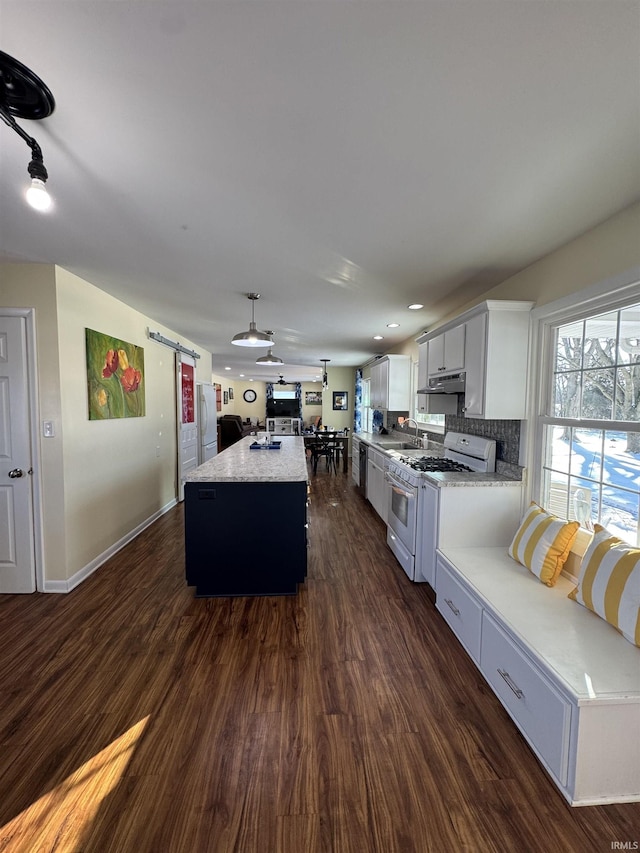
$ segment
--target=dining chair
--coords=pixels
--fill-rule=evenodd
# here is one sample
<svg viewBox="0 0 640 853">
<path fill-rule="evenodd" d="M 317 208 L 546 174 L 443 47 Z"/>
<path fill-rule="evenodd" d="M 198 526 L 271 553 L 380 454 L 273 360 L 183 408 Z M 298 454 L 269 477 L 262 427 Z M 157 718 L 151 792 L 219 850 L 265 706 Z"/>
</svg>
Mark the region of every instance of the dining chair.
<svg viewBox="0 0 640 853">
<path fill-rule="evenodd" d="M 335 432 L 323 432 L 321 431 L 316 434 L 315 442 L 312 446 L 312 458 L 314 475 L 316 474 L 318 462 L 321 457 L 324 457 L 326 461 L 327 471 L 332 471 L 337 474 L 336 459 L 336 451 Z"/>
</svg>

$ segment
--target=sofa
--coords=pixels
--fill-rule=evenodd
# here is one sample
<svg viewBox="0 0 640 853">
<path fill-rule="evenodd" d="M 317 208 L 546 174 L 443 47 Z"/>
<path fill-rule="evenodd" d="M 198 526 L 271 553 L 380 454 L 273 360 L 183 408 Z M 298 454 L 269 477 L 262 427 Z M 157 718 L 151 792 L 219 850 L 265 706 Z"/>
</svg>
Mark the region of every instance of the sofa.
<svg viewBox="0 0 640 853">
<path fill-rule="evenodd" d="M 220 431 L 220 450 L 225 449 L 243 438 L 249 435 L 257 429 L 255 425 L 243 423 L 242 418 L 238 415 L 226 414 L 217 419 Z"/>
</svg>

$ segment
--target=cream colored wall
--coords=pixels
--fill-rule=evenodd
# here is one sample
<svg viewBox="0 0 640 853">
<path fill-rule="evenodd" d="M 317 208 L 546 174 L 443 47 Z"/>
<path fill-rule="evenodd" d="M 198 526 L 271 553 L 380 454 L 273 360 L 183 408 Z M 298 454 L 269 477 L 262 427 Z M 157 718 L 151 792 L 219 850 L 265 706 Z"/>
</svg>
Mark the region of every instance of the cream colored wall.
<svg viewBox="0 0 640 853">
<path fill-rule="evenodd" d="M 532 300 L 539 306 L 580 291 L 630 269 L 640 263 L 640 202 L 630 207 L 516 274 L 441 320 L 434 328 L 487 299 L 513 299 Z"/>
<path fill-rule="evenodd" d="M 227 379 L 223 389 L 233 387 L 234 391 L 234 399 L 224 411 L 224 405 L 222 414 L 226 413 L 240 415 L 244 422 L 245 418 L 258 419 L 261 424 L 264 424 L 266 413 L 266 387 L 264 382 L 258 381 L 253 382 L 236 380 L 235 382 L 231 382 Z M 244 391 L 248 389 L 255 391 L 256 395 L 256 400 L 252 403 L 246 402 L 243 398 Z"/>
<path fill-rule="evenodd" d="M 176 498 L 176 394 L 173 350 L 145 337 L 149 326 L 173 340 L 178 335 L 64 269 L 32 264 L 2 266 L 1 304 L 14 307 L 36 307 L 39 419 L 55 421 L 56 438 L 41 438 L 45 580 L 61 581 L 72 577 Z M 86 327 L 144 347 L 146 416 L 94 422 L 88 420 L 85 339 Z M 211 354 L 180 338 L 182 343 L 200 353 L 198 380 L 210 379 Z"/>
<path fill-rule="evenodd" d="M 56 275 L 61 367 L 60 378 L 64 443 L 65 513 L 68 576 L 76 572 L 176 497 L 176 431 L 175 356 L 173 350 L 146 337 L 149 325 L 168 338 L 177 338 L 174 334 L 118 300 L 63 269 L 57 268 Z M 87 406 L 85 328 L 89 328 L 144 348 L 144 381 L 146 413 L 144 417 L 89 421 Z"/>
</svg>

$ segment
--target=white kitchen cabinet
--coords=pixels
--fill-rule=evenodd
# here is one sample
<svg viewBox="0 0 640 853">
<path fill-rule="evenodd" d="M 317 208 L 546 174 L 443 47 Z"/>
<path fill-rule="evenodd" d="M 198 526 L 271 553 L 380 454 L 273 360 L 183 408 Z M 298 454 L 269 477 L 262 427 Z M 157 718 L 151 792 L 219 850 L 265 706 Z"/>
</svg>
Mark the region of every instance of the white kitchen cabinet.
<svg viewBox="0 0 640 853">
<path fill-rule="evenodd" d="M 428 341 L 428 370 L 430 376 L 460 371 L 465 368 L 465 327 L 463 323 L 453 327 L 434 337 Z"/>
<path fill-rule="evenodd" d="M 426 387 L 429 377 L 464 370 L 466 378 L 463 412 L 465 417 L 487 419 L 524 419 L 526 412 L 526 386 L 530 313 L 534 303 L 527 301 L 491 300 L 482 303 L 434 332 L 424 334 L 417 339 L 419 354 L 425 363 L 419 367 L 420 381 L 426 376 L 427 381 L 418 388 Z M 426 345 L 426 360 L 423 352 Z M 425 407 L 432 405 L 425 401 Z"/>
<path fill-rule="evenodd" d="M 466 318 L 466 361 L 465 365 L 466 379 L 464 409 L 464 417 L 490 419 L 524 419 L 526 412 L 526 385 L 530 311 L 533 303 L 516 301 L 488 301 L 479 306 L 479 310 Z"/>
<path fill-rule="evenodd" d="M 386 355 L 371 365 L 370 398 L 370 407 L 379 410 L 410 411 L 410 357 L 403 355 Z"/>
<path fill-rule="evenodd" d="M 433 394 L 417 394 L 417 407 L 419 413 L 426 414 L 457 414 L 457 395 Z M 418 370 L 417 389 L 425 389 L 428 385 L 429 374 L 428 359 L 428 342 L 424 342 L 418 346 Z"/>
<path fill-rule="evenodd" d="M 352 478 L 356 486 L 360 486 L 360 448 L 361 440 L 355 435 L 353 435 L 352 440 L 351 465 Z"/>
<path fill-rule="evenodd" d="M 385 465 L 386 454 L 369 447 L 368 454 L 367 498 L 377 513 L 386 524 L 387 521 L 387 498 L 385 475 L 386 463 Z"/>
</svg>

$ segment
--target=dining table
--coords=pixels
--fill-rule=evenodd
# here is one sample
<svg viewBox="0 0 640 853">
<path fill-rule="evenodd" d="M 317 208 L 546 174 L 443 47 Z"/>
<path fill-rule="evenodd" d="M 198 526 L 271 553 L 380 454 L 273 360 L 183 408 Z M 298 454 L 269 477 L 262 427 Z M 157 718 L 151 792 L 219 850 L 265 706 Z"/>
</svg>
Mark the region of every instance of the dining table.
<svg viewBox="0 0 640 853">
<path fill-rule="evenodd" d="M 308 433 L 303 436 L 306 449 L 313 450 L 319 440 L 329 440 L 337 447 L 337 453 L 341 455 L 342 459 L 342 467 L 343 473 L 348 473 L 348 451 L 349 433 L 342 431 L 323 430 L 312 433 Z M 322 436 L 318 438 L 319 433 Z"/>
</svg>

